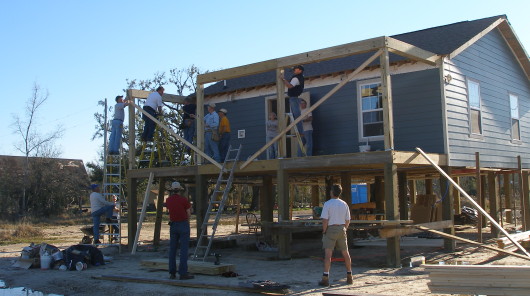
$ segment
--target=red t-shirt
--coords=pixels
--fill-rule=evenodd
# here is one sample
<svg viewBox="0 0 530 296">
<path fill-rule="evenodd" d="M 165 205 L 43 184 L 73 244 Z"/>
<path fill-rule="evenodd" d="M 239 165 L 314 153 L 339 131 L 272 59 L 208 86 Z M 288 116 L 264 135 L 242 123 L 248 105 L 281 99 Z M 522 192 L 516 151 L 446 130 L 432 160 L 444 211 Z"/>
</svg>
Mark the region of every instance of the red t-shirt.
<svg viewBox="0 0 530 296">
<path fill-rule="evenodd" d="M 184 221 L 188 220 L 187 212 L 185 211 L 191 207 L 191 205 L 188 200 L 184 197 L 177 194 L 173 194 L 167 198 L 166 202 L 166 206 L 169 211 L 170 217 L 170 222 L 177 222 Z"/>
</svg>

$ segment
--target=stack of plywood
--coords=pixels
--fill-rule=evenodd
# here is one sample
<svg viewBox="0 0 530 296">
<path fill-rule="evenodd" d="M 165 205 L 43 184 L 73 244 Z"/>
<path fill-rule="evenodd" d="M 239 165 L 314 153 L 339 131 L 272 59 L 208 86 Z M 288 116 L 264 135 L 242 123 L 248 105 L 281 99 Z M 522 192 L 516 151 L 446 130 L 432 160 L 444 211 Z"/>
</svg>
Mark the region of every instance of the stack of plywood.
<svg viewBox="0 0 530 296">
<path fill-rule="evenodd" d="M 523 246 L 523 247 L 528 248 L 530 245 L 530 231 L 525 232 L 512 234 L 511 235 L 512 238 Z M 501 238 L 497 239 L 497 244 L 499 248 L 508 250 L 513 251 L 519 249 L 506 237 Z"/>
<path fill-rule="evenodd" d="M 512 266 L 490 265 L 422 265 L 429 274 L 430 282 L 428 285 L 432 293 L 449 294 L 512 295 L 530 295 L 530 266 Z"/>
</svg>

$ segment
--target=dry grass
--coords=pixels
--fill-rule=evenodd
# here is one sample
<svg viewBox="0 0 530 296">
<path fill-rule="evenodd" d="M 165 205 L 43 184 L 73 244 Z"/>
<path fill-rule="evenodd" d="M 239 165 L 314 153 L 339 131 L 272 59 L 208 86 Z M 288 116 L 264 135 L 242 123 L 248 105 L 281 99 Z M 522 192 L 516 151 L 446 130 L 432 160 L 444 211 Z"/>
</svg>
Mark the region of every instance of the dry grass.
<svg viewBox="0 0 530 296">
<path fill-rule="evenodd" d="M 5 245 L 17 243 L 23 243 L 36 241 L 40 240 L 44 238 L 44 234 L 41 229 L 30 224 L 31 223 L 23 222 L 22 223 L 12 224 L 4 223 L 0 224 L 0 245 Z"/>
</svg>

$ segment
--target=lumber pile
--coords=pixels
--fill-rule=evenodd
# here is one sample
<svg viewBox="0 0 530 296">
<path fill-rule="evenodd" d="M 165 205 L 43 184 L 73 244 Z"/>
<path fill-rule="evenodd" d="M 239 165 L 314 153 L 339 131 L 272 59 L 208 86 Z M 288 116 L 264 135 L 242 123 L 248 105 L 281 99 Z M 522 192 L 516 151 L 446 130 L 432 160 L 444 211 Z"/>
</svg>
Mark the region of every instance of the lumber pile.
<svg viewBox="0 0 530 296">
<path fill-rule="evenodd" d="M 530 247 L 530 231 L 526 231 L 521 233 L 511 234 L 512 238 L 526 248 Z M 517 247 L 506 237 L 501 238 L 497 239 L 497 244 L 500 249 L 504 249 L 512 251 L 517 250 Z"/>
<path fill-rule="evenodd" d="M 194 274 L 215 275 L 219 275 L 231 271 L 235 271 L 235 265 L 231 264 L 223 264 L 215 265 L 211 262 L 196 261 L 188 260 L 188 271 Z M 154 269 L 169 270 L 168 259 L 150 259 L 148 260 L 142 260 L 140 265 Z M 178 268 L 178 258 L 177 260 L 177 270 Z"/>
<path fill-rule="evenodd" d="M 530 287 L 530 266 L 514 266 L 492 265 L 422 265 L 429 274 L 430 283 L 428 284 L 429 288 L 432 293 L 447 294 L 499 295 L 529 295 Z"/>
</svg>

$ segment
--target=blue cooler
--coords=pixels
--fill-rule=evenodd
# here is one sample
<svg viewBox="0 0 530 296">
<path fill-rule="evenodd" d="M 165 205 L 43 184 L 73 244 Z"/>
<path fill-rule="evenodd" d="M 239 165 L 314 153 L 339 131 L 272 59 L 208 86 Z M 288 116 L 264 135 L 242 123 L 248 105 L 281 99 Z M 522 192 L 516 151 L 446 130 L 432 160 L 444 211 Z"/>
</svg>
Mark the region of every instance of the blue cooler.
<svg viewBox="0 0 530 296">
<path fill-rule="evenodd" d="M 368 201 L 367 188 L 367 184 L 352 184 L 351 187 L 351 204 L 367 203 Z"/>
</svg>

